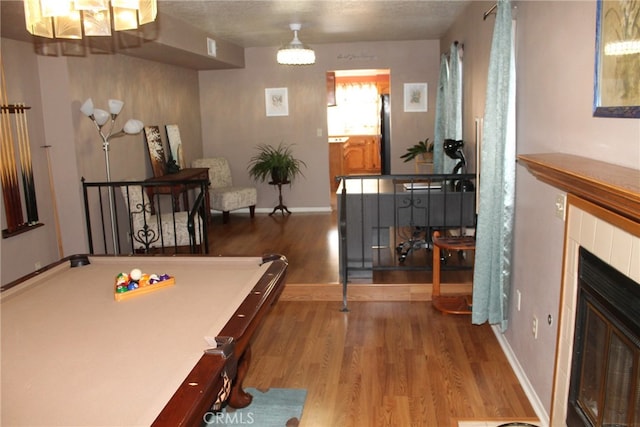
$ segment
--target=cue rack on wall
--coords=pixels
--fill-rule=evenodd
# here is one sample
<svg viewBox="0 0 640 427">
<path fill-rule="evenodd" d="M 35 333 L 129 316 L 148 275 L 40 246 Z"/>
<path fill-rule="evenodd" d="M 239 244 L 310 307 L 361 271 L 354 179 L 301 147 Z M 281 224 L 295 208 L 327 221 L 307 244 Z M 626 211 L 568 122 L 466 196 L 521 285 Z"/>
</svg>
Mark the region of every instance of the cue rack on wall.
<svg viewBox="0 0 640 427">
<path fill-rule="evenodd" d="M 21 103 L 9 104 L 7 100 L 6 83 L 2 60 L 0 57 L 0 71 L 1 77 L 0 100 L 0 182 L 2 187 L 6 224 L 6 229 L 2 229 L 2 237 L 7 238 L 41 225 L 39 224 L 32 164 L 26 112 L 31 108 Z M 19 173 L 22 184 L 21 188 L 19 181 Z M 24 195 L 24 208 L 21 200 Z M 24 211 L 26 211 L 26 222 L 24 218 Z"/>
</svg>

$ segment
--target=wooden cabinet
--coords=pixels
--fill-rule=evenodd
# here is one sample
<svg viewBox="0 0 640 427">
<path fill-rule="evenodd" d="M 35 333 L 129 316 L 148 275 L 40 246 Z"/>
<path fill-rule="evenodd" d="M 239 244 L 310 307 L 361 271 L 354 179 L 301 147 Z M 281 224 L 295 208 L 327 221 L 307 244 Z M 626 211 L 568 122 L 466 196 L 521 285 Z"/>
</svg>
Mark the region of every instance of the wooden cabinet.
<svg viewBox="0 0 640 427">
<path fill-rule="evenodd" d="M 335 180 L 335 176 L 354 175 L 375 175 L 380 174 L 381 170 L 380 145 L 380 137 L 377 135 L 357 135 L 349 137 L 347 141 L 343 143 L 329 143 L 329 156 L 331 188 L 333 192 L 337 190 L 338 184 Z"/>
<path fill-rule="evenodd" d="M 343 144 L 343 168 L 345 175 L 372 174 L 380 174 L 380 159 L 379 136 L 356 136 L 350 137 L 348 141 Z"/>
</svg>

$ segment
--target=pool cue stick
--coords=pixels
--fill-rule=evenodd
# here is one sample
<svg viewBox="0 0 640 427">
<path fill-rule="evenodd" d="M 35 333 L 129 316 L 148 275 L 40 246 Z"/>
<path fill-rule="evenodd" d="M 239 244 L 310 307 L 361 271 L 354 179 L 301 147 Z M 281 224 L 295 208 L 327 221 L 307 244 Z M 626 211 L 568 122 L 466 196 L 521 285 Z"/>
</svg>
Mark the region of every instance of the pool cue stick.
<svg viewBox="0 0 640 427">
<path fill-rule="evenodd" d="M 28 224 L 33 225 L 38 223 L 38 213 L 32 162 L 26 112 L 27 108 L 24 104 L 19 104 L 19 108 L 16 117 L 18 139 L 20 150 L 20 159 L 25 197 Z"/>
<path fill-rule="evenodd" d="M 17 173 L 11 126 L 11 122 L 9 117 L 12 107 L 8 105 L 6 93 L 6 84 L 4 70 L 0 57 L 0 78 L 1 82 L 0 91 L 0 103 L 2 104 L 0 122 L 2 139 L 0 149 L 2 172 L 1 180 L 2 178 L 3 195 L 5 202 L 5 213 L 8 231 L 12 232 L 18 229 L 18 227 L 24 224 L 20 194 L 20 191 L 17 178 Z"/>
<path fill-rule="evenodd" d="M 30 224 L 30 214 L 29 216 L 30 204 L 29 195 L 27 191 L 28 185 L 28 179 L 25 167 L 25 159 L 24 146 L 21 122 L 21 117 L 22 113 L 20 104 L 15 104 L 14 116 L 15 120 L 16 140 L 17 138 L 18 156 L 23 187 L 25 198 L 25 203 L 27 214 L 27 223 Z"/>
<path fill-rule="evenodd" d="M 54 222 L 59 254 L 59 258 L 64 258 L 63 244 L 61 236 L 61 231 L 55 191 L 55 187 L 53 177 L 51 161 L 49 149 L 52 146 L 48 145 L 43 146 L 46 152 L 50 190 L 52 201 L 52 206 L 54 218 Z"/>
<path fill-rule="evenodd" d="M 17 178 L 17 172 L 15 162 L 15 154 L 13 150 L 13 141 L 11 127 L 11 122 L 9 114 L 12 112 L 12 106 L 8 105 L 6 94 L 6 87 L 4 75 L 4 69 L 0 65 L 0 71 L 2 84 L 0 92 L 0 101 L 3 107 L 1 121 L 3 143 L 1 149 L 2 155 L 3 177 L 3 194 L 6 192 L 7 209 L 5 209 L 8 231 L 15 231 L 19 226 L 23 224 L 22 209 Z"/>
</svg>

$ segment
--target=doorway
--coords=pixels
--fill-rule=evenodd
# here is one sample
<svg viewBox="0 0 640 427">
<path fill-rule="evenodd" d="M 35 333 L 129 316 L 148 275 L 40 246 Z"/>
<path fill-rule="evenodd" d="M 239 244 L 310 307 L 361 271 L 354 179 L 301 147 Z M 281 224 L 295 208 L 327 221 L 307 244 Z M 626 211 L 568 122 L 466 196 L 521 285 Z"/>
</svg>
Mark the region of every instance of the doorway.
<svg viewBox="0 0 640 427">
<path fill-rule="evenodd" d="M 371 70 L 339 70 L 327 72 L 327 121 L 331 192 L 336 193 L 338 185 L 334 177 L 349 175 L 379 175 L 388 171 L 390 113 L 389 109 L 390 81 L 390 69 L 373 69 Z"/>
</svg>

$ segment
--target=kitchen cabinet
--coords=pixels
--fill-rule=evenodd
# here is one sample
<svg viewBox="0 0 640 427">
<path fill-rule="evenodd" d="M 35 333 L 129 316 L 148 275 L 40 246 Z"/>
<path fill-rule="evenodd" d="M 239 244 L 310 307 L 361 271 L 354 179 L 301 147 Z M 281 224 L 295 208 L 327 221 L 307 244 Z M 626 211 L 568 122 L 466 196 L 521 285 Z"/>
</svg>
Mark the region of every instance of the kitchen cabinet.
<svg viewBox="0 0 640 427">
<path fill-rule="evenodd" d="M 380 147 L 380 139 L 379 135 L 351 135 L 343 142 L 329 142 L 329 158 L 331 187 L 332 191 L 336 191 L 338 187 L 338 183 L 334 180 L 336 176 L 354 175 L 375 175 L 380 174 L 381 170 Z M 332 137 L 329 141 L 337 141 L 344 140 L 344 138 Z"/>
<path fill-rule="evenodd" d="M 380 174 L 380 149 L 379 145 L 380 139 L 377 135 L 366 135 L 364 136 L 352 136 L 343 146 L 343 170 L 345 175 L 376 174 Z"/>
</svg>

